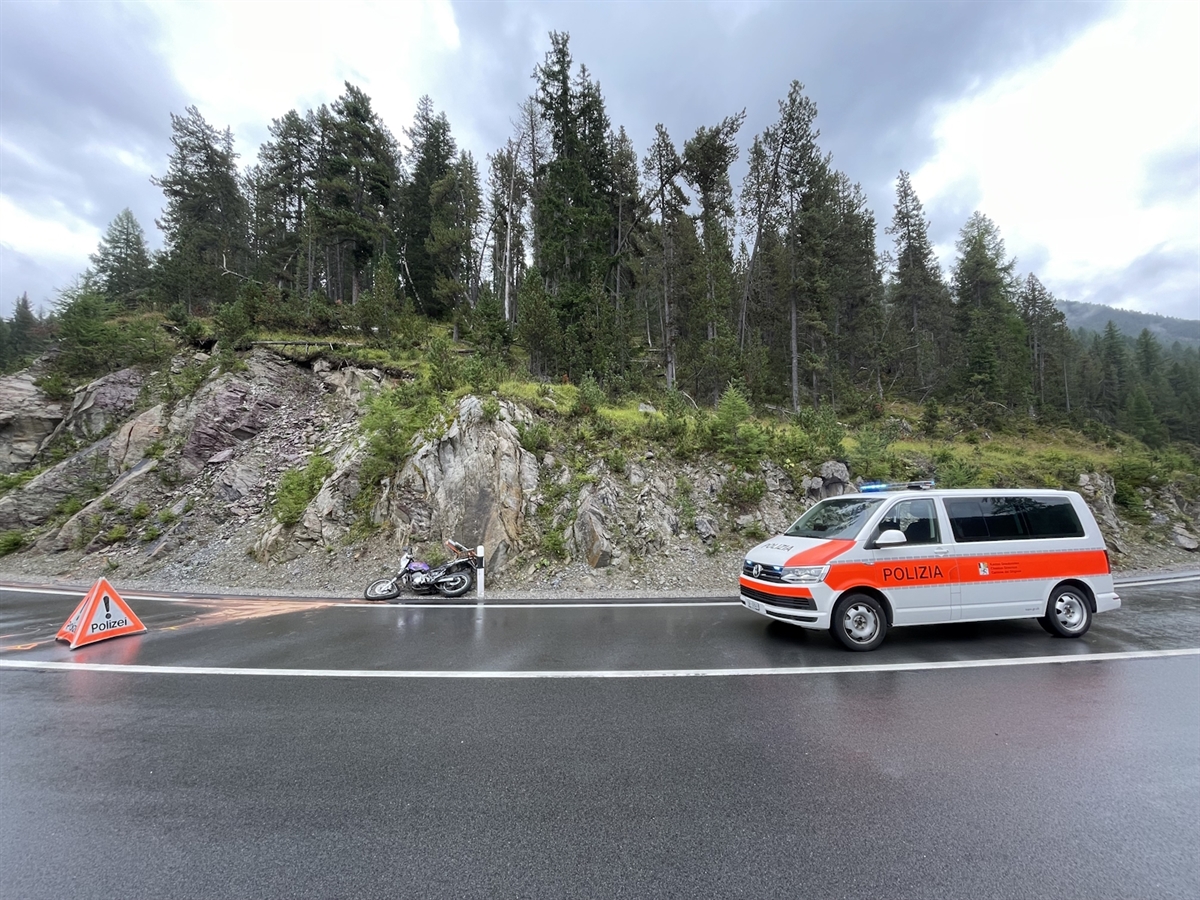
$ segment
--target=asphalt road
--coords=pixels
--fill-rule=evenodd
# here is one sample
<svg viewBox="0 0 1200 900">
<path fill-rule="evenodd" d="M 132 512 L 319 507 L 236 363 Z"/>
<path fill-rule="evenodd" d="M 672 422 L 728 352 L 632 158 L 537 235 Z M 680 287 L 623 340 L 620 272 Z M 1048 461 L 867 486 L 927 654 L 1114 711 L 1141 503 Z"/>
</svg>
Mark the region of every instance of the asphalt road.
<svg viewBox="0 0 1200 900">
<path fill-rule="evenodd" d="M 896 629 L 879 652 L 849 655 L 824 636 L 773 624 L 733 605 L 368 607 L 301 601 L 127 599 L 150 631 L 71 651 L 51 638 L 79 598 L 0 591 L 0 896 L 17 898 L 496 897 L 1088 897 L 1193 897 L 1200 894 L 1200 581 L 1122 589 L 1123 609 L 1097 617 L 1090 634 L 1078 641 L 1052 640 L 1034 622 Z"/>
</svg>

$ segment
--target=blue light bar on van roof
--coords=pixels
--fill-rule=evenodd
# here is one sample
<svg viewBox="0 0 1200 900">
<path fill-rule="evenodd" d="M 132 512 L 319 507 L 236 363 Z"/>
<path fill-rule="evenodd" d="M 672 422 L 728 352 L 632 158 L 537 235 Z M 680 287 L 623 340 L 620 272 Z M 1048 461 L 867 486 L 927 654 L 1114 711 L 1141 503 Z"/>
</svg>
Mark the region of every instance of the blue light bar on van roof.
<svg viewBox="0 0 1200 900">
<path fill-rule="evenodd" d="M 925 490 L 932 489 L 936 483 L 932 480 L 926 480 L 924 481 L 914 481 L 898 483 L 872 483 L 864 484 L 859 488 L 860 492 L 866 493 L 909 490 Z"/>
</svg>

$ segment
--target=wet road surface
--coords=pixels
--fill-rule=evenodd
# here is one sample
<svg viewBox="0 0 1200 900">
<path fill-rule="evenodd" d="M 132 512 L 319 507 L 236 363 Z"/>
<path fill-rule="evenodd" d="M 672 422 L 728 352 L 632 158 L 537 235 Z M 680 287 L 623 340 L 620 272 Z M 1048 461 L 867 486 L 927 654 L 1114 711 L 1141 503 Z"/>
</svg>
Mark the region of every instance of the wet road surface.
<svg viewBox="0 0 1200 900">
<path fill-rule="evenodd" d="M 0 592 L 0 897 L 23 897 L 1192 897 L 1200 893 L 1200 656 L 1121 657 L 1200 648 L 1200 582 L 1121 588 L 1124 608 L 1097 617 L 1090 633 L 1079 641 L 1053 640 L 1032 622 L 897 629 L 876 653 L 849 655 L 825 636 L 770 622 L 730 604 L 573 608 L 342 606 L 310 601 L 169 601 L 126 597 L 150 631 L 71 651 L 51 638 L 80 598 Z M 1072 659 L 1071 665 L 990 665 L 1046 657 Z"/>
</svg>

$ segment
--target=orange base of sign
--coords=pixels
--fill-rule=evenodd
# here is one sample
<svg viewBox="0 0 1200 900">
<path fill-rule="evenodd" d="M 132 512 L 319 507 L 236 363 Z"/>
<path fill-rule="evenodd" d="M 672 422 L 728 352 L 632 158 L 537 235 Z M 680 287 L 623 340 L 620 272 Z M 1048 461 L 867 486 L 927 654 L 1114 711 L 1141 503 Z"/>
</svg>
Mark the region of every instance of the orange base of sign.
<svg viewBox="0 0 1200 900">
<path fill-rule="evenodd" d="M 72 650 L 84 645 L 115 637 L 142 633 L 148 630 L 111 585 L 102 577 L 91 588 L 55 636 L 57 640 L 68 641 Z"/>
</svg>

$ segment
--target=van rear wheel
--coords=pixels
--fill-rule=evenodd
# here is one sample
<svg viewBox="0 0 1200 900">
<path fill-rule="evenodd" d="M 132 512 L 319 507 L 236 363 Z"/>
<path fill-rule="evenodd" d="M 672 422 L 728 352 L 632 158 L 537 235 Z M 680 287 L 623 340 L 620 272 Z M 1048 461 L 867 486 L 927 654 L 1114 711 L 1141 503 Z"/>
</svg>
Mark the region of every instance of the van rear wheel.
<svg viewBox="0 0 1200 900">
<path fill-rule="evenodd" d="M 877 648 L 883 641 L 887 631 L 887 621 L 885 612 L 879 602 L 874 598 L 866 594 L 850 594 L 840 600 L 834 609 L 831 624 L 831 630 L 836 638 L 847 648 L 854 651 L 868 651 Z"/>
<path fill-rule="evenodd" d="M 1089 601 L 1084 591 L 1072 585 L 1064 585 L 1055 589 L 1048 602 L 1045 615 L 1040 619 L 1042 625 L 1049 633 L 1066 638 L 1077 638 L 1086 633 L 1090 628 L 1092 617 Z"/>
</svg>

